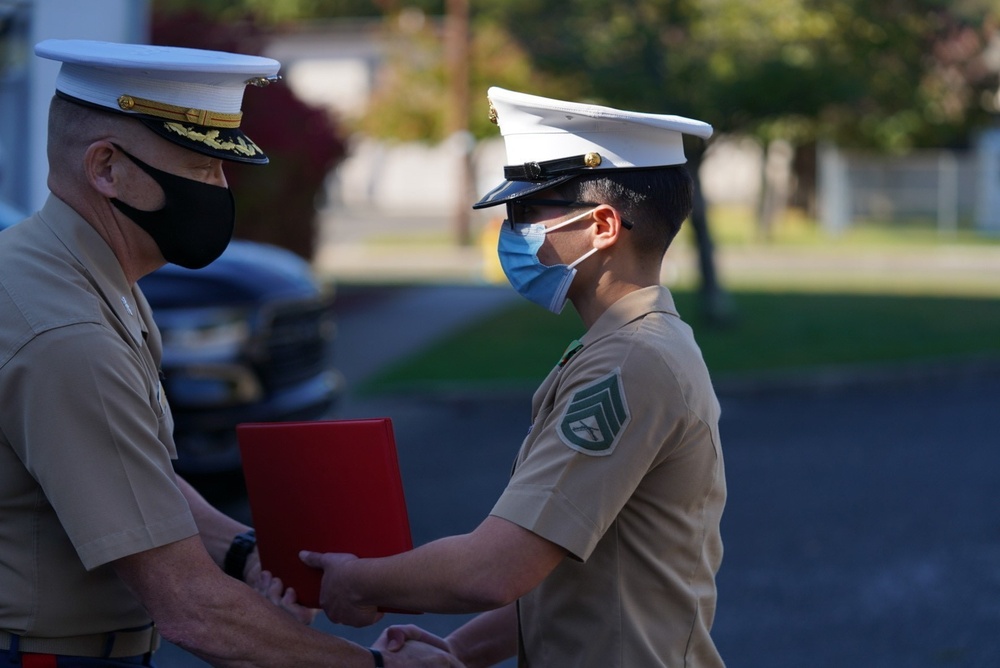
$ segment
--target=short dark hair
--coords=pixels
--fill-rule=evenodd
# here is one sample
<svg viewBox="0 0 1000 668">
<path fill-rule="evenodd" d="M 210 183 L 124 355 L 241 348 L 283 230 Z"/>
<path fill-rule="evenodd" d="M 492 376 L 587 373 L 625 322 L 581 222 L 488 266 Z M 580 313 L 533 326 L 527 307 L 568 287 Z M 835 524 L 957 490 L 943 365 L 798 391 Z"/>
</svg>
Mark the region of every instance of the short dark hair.
<svg viewBox="0 0 1000 668">
<path fill-rule="evenodd" d="M 634 236 L 635 243 L 640 252 L 662 256 L 673 241 L 683 222 L 690 215 L 693 204 L 693 180 L 684 165 L 654 168 L 606 170 L 579 176 L 556 188 L 557 192 L 564 194 L 568 199 L 609 204 L 617 209 L 622 217 L 632 223 L 633 227 L 628 233 Z"/>
</svg>

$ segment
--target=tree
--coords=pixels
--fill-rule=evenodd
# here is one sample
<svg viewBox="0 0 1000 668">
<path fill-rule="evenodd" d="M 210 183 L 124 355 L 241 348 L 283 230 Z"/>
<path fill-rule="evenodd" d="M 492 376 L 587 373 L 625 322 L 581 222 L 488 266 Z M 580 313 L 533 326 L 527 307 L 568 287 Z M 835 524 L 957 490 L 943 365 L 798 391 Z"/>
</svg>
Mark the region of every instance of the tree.
<svg viewBox="0 0 1000 668">
<path fill-rule="evenodd" d="M 327 174 L 346 154 L 346 146 L 337 127 L 324 110 L 310 107 L 297 98 L 289 87 L 278 83 L 261 90 L 249 86 L 244 94 L 242 129 L 262 147 L 271 159 L 266 167 L 227 163 L 226 174 L 238 206 L 236 237 L 270 243 L 287 248 L 307 259 L 313 258 L 316 242 L 316 214 L 318 201 L 323 195 Z M 154 15 L 151 38 L 154 43 L 256 54 L 262 53 L 268 34 L 251 16 L 234 17 L 223 24 L 194 9 L 174 12 L 157 11 Z"/>
<path fill-rule="evenodd" d="M 411 9 L 387 17 L 387 66 L 383 67 L 370 107 L 373 111 L 360 118 L 357 128 L 367 135 L 395 141 L 439 141 L 451 137 L 458 152 L 459 195 L 454 203 L 452 218 L 456 242 L 464 247 L 471 244 L 471 205 L 475 200 L 472 138 L 496 137 L 496 129 L 488 120 L 486 90 L 489 85 L 502 85 L 509 81 L 538 80 L 523 53 L 504 32 L 489 23 L 470 31 L 468 0 L 448 0 L 445 21 L 427 20 L 424 15 Z"/>
<path fill-rule="evenodd" d="M 741 0 L 569 0 L 557 5 L 526 0 L 510 0 L 482 5 L 480 15 L 506 27 L 540 72 L 572 83 L 581 97 L 613 106 L 691 116 L 711 123 L 718 133 L 751 134 L 765 146 L 784 141 L 799 149 L 827 139 L 845 145 L 900 152 L 918 146 L 960 143 L 995 110 L 979 104 L 985 93 L 997 90 L 996 72 L 983 63 L 989 41 L 997 38 L 998 11 L 993 0 L 888 0 L 878 3 L 867 0 L 776 0 L 748 3 Z M 696 209 L 692 220 L 699 243 L 705 311 L 712 317 L 726 314 L 717 307 L 726 301 L 715 279 L 710 237 L 703 209 Z M 689 153 L 695 166 L 701 157 L 696 148 Z"/>
</svg>

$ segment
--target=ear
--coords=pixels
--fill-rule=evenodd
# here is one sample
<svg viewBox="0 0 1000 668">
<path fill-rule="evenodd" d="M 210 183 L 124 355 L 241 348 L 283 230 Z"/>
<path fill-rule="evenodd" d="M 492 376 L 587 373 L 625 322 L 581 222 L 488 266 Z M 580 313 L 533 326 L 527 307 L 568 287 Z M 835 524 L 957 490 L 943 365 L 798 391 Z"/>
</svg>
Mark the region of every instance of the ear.
<svg viewBox="0 0 1000 668">
<path fill-rule="evenodd" d="M 119 193 L 119 177 L 121 168 L 117 153 L 109 141 L 101 140 L 90 144 L 84 154 L 83 161 L 84 177 L 93 190 L 110 199 L 118 197 Z"/>
<path fill-rule="evenodd" d="M 620 233 L 623 229 L 621 216 L 615 208 L 606 204 L 602 204 L 595 209 L 593 213 L 594 223 L 594 247 L 604 249 L 612 246 L 618 242 Z"/>
</svg>

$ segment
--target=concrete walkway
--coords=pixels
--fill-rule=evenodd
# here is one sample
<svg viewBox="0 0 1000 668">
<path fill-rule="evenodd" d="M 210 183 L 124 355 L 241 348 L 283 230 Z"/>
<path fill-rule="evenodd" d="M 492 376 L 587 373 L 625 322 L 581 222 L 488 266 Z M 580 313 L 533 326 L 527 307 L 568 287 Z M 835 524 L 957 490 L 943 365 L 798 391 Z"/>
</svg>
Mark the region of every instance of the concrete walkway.
<svg viewBox="0 0 1000 668">
<path fill-rule="evenodd" d="M 335 300 L 337 329 L 335 364 L 346 380 L 349 388 L 354 387 L 382 369 L 415 353 L 465 325 L 487 316 L 521 299 L 510 287 L 478 284 L 426 284 L 404 286 L 352 285 L 339 287 Z"/>
</svg>

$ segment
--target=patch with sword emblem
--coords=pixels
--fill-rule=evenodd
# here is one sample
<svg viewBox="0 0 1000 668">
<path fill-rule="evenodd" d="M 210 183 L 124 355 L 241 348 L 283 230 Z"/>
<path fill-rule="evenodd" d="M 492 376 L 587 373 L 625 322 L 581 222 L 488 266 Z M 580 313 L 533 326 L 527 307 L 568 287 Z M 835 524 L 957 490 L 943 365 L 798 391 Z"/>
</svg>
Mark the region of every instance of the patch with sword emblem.
<svg viewBox="0 0 1000 668">
<path fill-rule="evenodd" d="M 626 401 L 621 385 L 620 368 L 575 393 L 559 423 L 558 430 L 561 440 L 571 448 L 585 454 L 603 456 L 611 454 L 630 418 Z"/>
</svg>

